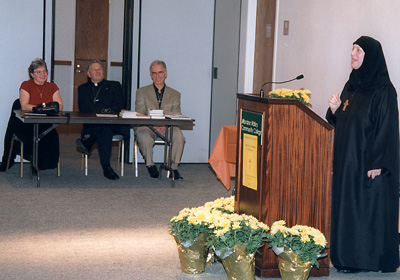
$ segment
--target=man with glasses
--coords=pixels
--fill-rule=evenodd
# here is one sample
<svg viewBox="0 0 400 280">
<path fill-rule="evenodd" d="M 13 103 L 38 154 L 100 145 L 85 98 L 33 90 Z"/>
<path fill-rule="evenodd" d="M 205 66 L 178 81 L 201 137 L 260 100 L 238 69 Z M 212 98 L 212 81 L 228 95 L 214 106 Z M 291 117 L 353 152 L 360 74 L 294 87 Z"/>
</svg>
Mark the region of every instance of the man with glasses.
<svg viewBox="0 0 400 280">
<path fill-rule="evenodd" d="M 135 108 L 136 112 L 148 115 L 150 109 L 162 109 L 164 114 L 181 114 L 180 93 L 164 84 L 167 77 L 167 68 L 165 62 L 158 60 L 151 62 L 150 69 L 150 75 L 153 82 L 152 84 L 138 89 L 136 92 Z M 154 178 L 158 177 L 159 173 L 153 160 L 153 148 L 157 135 L 153 130 L 146 126 L 141 126 L 134 128 L 134 130 L 138 141 L 139 149 L 145 160 L 146 166 L 150 176 Z M 183 180 L 183 178 L 180 174 L 177 169 L 181 159 L 185 142 L 185 139 L 181 131 L 178 127 L 173 127 L 173 132 L 171 158 L 171 167 L 174 173 L 173 175 L 175 180 Z M 165 135 L 165 126 L 152 126 L 156 131 L 162 135 Z"/>
<path fill-rule="evenodd" d="M 78 86 L 78 100 L 80 112 L 100 113 L 119 113 L 124 107 L 124 102 L 121 84 L 116 81 L 104 80 L 104 73 L 101 61 L 95 60 L 89 63 L 87 73 L 90 80 L 86 83 Z M 81 132 L 82 138 L 76 140 L 76 144 L 81 149 L 83 154 L 89 154 L 95 142 L 97 143 L 100 160 L 104 176 L 112 181 L 120 178 L 110 166 L 110 161 L 112 146 L 112 141 L 113 135 L 121 134 L 125 137 L 129 137 L 129 126 L 98 124 L 84 124 Z"/>
</svg>

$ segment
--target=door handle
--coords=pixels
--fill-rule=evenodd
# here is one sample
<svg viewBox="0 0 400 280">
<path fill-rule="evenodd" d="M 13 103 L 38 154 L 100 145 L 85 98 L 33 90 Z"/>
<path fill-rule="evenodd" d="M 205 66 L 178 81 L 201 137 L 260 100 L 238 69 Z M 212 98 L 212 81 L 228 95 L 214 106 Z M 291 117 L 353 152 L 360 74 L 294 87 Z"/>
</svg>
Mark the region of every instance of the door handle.
<svg viewBox="0 0 400 280">
<path fill-rule="evenodd" d="M 81 65 L 79 64 L 76 65 L 76 71 L 75 69 L 76 73 L 80 73 L 84 72 L 84 70 L 80 70 L 81 68 L 80 69 Z"/>
</svg>

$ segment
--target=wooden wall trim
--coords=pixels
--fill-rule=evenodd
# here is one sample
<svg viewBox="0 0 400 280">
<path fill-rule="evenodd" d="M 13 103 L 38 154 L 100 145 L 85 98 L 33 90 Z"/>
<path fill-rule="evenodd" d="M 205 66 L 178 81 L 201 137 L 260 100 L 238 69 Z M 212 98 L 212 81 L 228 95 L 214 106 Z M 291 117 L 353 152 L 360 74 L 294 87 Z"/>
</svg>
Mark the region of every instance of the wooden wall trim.
<svg viewBox="0 0 400 280">
<path fill-rule="evenodd" d="M 276 0 L 257 0 L 257 7 L 256 21 L 255 42 L 254 64 L 253 87 L 253 92 L 259 92 L 263 84 L 268 81 L 272 81 L 274 46 L 275 36 L 274 32 L 275 28 L 276 8 Z M 271 85 L 266 85 L 263 91 L 267 92 L 271 90 Z M 267 30 L 267 25 L 268 27 L 268 33 Z"/>
<path fill-rule="evenodd" d="M 123 67 L 123 62 L 110 62 L 110 66 Z"/>
<path fill-rule="evenodd" d="M 54 65 L 72 65 L 72 61 L 62 60 L 54 60 Z M 123 62 L 110 62 L 110 66 L 121 67 L 123 66 Z"/>
<path fill-rule="evenodd" d="M 68 66 L 72 65 L 72 61 L 62 60 L 54 60 L 54 65 L 68 65 Z"/>
</svg>

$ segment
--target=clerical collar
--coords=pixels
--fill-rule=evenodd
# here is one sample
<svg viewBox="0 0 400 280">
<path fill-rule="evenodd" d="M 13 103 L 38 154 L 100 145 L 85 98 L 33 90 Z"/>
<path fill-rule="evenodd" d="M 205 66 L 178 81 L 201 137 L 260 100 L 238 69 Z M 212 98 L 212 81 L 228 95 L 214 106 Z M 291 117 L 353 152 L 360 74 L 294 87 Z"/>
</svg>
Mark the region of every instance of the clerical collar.
<svg viewBox="0 0 400 280">
<path fill-rule="evenodd" d="M 103 83 L 104 79 L 98 83 L 93 83 L 92 81 L 92 85 L 96 87 L 99 86 L 101 86 Z"/>
</svg>

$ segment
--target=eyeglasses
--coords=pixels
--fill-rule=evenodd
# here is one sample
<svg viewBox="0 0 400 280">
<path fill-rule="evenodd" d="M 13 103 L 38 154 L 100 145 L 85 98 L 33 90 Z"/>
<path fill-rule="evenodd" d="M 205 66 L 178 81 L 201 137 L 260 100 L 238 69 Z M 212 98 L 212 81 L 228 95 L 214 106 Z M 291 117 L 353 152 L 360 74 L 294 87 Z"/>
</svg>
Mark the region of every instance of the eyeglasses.
<svg viewBox="0 0 400 280">
<path fill-rule="evenodd" d="M 155 75 L 154 76 L 158 75 L 162 75 L 166 72 L 164 71 L 160 71 L 158 72 L 151 72 L 151 75 Z"/>
<path fill-rule="evenodd" d="M 42 71 L 38 70 L 40 71 L 34 71 L 33 73 L 41 75 L 39 74 L 46 74 L 49 72 L 46 70 Z"/>
</svg>

